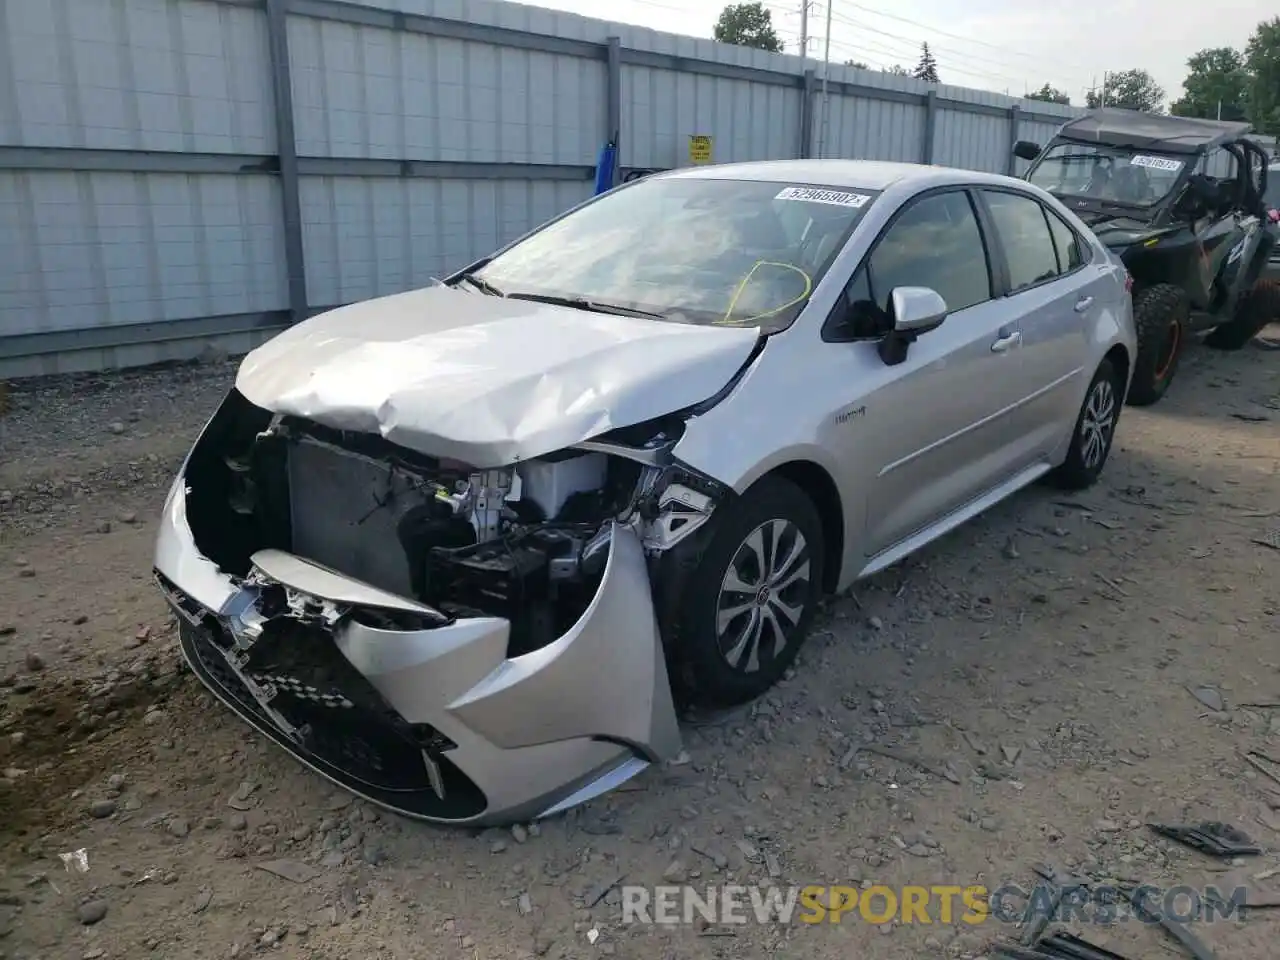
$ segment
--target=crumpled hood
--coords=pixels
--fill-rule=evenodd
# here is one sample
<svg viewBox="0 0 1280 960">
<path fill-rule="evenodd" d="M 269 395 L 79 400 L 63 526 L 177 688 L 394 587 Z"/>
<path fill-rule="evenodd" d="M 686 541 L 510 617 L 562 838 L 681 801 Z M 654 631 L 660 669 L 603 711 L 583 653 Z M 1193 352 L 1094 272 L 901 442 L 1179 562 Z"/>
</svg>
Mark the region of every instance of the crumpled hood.
<svg viewBox="0 0 1280 960">
<path fill-rule="evenodd" d="M 249 354 L 239 368 L 236 387 L 250 402 L 276 413 L 299 416 L 333 428 L 378 434 L 404 447 L 482 467 L 501 466 L 549 453 L 608 431 L 652 419 L 711 397 L 732 378 L 749 356 L 760 334 L 753 328 L 708 327 L 596 313 L 526 301 L 510 300 L 439 285 L 334 309 L 296 325 Z"/>
</svg>

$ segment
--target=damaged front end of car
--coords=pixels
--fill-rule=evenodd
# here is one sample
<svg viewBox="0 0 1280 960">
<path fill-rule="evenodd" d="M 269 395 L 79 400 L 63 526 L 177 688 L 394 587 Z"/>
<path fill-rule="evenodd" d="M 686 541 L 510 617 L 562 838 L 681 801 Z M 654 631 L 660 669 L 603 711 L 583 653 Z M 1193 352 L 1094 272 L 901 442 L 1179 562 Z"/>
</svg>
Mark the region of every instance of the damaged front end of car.
<svg viewBox="0 0 1280 960">
<path fill-rule="evenodd" d="M 355 793 L 407 816 L 439 822 L 489 824 L 547 816 L 606 791 L 681 748 L 660 620 L 679 588 L 659 582 L 693 553 L 710 517 L 731 490 L 676 461 L 672 451 L 684 427 L 680 414 L 623 429 L 496 470 L 426 455 L 372 434 L 335 429 L 307 418 L 271 413 L 233 389 L 196 442 L 166 502 L 156 553 L 156 579 L 180 618 L 182 648 L 193 670 L 218 698 L 304 763 Z"/>
</svg>

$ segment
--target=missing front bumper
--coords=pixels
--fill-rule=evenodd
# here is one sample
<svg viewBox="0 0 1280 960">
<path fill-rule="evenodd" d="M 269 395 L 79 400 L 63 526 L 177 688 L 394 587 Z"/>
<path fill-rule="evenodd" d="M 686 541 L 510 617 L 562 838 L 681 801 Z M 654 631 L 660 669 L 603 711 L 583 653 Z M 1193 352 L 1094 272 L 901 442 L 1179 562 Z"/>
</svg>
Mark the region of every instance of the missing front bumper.
<svg viewBox="0 0 1280 960">
<path fill-rule="evenodd" d="M 525 655 L 507 658 L 508 622 L 498 618 L 468 618 L 432 626 L 424 616 L 406 627 L 406 619 L 427 609 L 278 550 L 255 555 L 251 583 L 277 585 L 297 601 L 315 601 L 314 617 L 298 619 L 295 638 L 269 631 L 271 642 L 314 654 L 285 668 L 277 654 L 255 663 L 245 624 L 276 623 L 282 614 L 264 617 L 261 604 L 199 554 L 186 527 L 180 481 L 167 503 L 155 561 L 161 584 L 182 621 L 182 648 L 195 673 L 227 705 L 310 767 L 363 797 L 408 816 L 437 822 L 490 824 L 543 816 L 606 791 L 655 761 L 678 755 L 680 740 L 642 547 L 632 529 L 614 525 L 608 560 L 596 596 L 572 628 L 549 645 Z M 360 610 L 400 612 L 404 617 L 362 617 Z"/>
</svg>

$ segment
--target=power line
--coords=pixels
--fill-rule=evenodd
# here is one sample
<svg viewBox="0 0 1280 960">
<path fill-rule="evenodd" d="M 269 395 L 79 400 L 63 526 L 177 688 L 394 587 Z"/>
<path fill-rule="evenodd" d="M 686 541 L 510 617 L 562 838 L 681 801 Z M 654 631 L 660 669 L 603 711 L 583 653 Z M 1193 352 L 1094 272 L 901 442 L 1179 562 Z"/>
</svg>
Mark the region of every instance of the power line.
<svg viewBox="0 0 1280 960">
<path fill-rule="evenodd" d="M 922 43 L 928 42 L 931 50 L 958 58 L 963 62 L 971 62 L 979 64 L 988 64 L 1004 69 L 1013 66 L 1006 62 L 984 57 L 953 49 L 947 46 L 940 46 L 930 41 L 907 37 L 878 29 L 837 14 L 836 19 L 842 23 L 862 31 L 873 33 L 901 43 L 909 44 L 918 51 Z M 1011 79 L 1003 75 L 1001 79 Z M 966 72 L 959 69 L 957 72 Z"/>
<path fill-rule="evenodd" d="M 905 17 L 877 10 L 849 0 L 845 0 L 847 5 L 871 14 L 904 23 L 930 31 L 931 34 L 945 36 L 962 42 L 974 44 L 994 50 L 1032 59 L 1042 63 L 1052 63 L 1057 62 L 1059 66 L 1067 66 L 1066 61 L 1058 61 L 1038 54 L 1034 54 L 943 30 L 931 25 Z M 1078 69 L 1078 64 L 1069 66 L 1073 70 Z"/>
</svg>

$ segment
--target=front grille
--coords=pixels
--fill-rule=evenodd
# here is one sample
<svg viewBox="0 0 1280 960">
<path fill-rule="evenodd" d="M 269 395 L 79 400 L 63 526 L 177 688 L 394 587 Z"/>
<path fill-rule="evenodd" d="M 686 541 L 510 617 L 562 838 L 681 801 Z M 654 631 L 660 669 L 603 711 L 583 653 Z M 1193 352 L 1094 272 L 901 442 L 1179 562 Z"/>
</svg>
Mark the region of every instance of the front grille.
<svg viewBox="0 0 1280 960">
<path fill-rule="evenodd" d="M 224 633 L 215 643 L 214 627 L 202 628 L 183 621 L 180 625 L 182 647 L 196 675 L 245 719 L 296 756 L 349 789 L 410 816 L 449 820 L 468 820 L 485 810 L 485 797 L 478 787 L 438 750 L 453 746 L 436 731 L 423 725 L 408 726 L 346 660 L 327 637 L 310 637 L 309 650 L 332 650 L 332 657 L 308 657 L 310 670 L 299 670 L 300 662 L 284 663 L 273 657 L 270 669 L 256 670 L 252 658 L 246 669 L 255 684 L 275 687 L 269 706 L 299 733 L 291 737 L 258 702 L 219 648 L 230 643 Z M 443 799 L 434 791 L 423 756 L 424 747 L 429 747 L 443 786 Z M 296 650 L 303 637 L 286 636 L 278 649 Z M 334 676 L 341 676 L 341 687 L 334 684 Z"/>
</svg>

